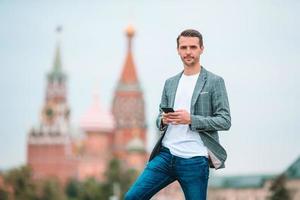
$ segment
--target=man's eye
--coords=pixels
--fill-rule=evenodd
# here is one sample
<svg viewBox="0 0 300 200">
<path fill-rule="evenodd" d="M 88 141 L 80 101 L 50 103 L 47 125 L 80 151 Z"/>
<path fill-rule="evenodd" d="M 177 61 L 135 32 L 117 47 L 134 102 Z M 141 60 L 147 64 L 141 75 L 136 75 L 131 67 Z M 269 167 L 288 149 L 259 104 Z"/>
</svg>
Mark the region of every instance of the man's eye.
<svg viewBox="0 0 300 200">
<path fill-rule="evenodd" d="M 197 46 L 192 46 L 189 48 L 193 49 L 197 49 Z"/>
<path fill-rule="evenodd" d="M 180 49 L 184 50 L 188 48 L 186 46 L 182 46 L 181 45 Z"/>
</svg>

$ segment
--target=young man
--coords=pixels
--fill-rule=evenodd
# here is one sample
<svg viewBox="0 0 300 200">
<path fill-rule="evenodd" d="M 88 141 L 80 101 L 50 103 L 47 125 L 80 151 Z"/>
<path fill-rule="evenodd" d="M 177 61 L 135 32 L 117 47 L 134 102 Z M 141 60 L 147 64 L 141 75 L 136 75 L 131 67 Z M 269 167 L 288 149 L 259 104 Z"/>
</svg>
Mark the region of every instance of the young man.
<svg viewBox="0 0 300 200">
<path fill-rule="evenodd" d="M 201 34 L 195 30 L 189 29 L 182 32 L 177 39 L 177 51 L 183 63 L 184 68 L 182 72 L 168 79 L 165 83 L 162 95 L 160 107 L 160 114 L 157 119 L 157 126 L 163 132 L 152 153 L 148 164 L 145 169 L 127 193 L 125 197 L 126 200 L 148 200 L 160 190 L 169 184 L 177 180 L 180 184 L 187 200 L 206 200 L 207 185 L 209 174 L 209 167 L 213 167 L 217 169 L 223 168 L 227 155 L 225 150 L 219 143 L 218 131 L 228 130 L 231 125 L 231 119 L 227 94 L 224 82 L 222 78 L 208 71 L 200 65 L 200 56 L 203 52 L 204 48 Z M 173 108 L 174 112 L 163 112 L 164 108 Z"/>
</svg>

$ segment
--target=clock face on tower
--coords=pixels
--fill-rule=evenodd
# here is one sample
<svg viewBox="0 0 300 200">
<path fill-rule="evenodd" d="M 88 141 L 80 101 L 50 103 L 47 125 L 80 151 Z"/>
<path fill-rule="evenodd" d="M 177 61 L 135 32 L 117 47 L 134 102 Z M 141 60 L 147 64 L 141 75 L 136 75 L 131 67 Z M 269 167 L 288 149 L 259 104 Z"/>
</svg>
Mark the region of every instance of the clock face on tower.
<svg viewBox="0 0 300 200">
<path fill-rule="evenodd" d="M 46 105 L 44 109 L 43 108 L 43 112 L 42 116 L 43 114 L 43 119 L 45 119 L 47 121 L 52 121 L 54 117 L 54 111 L 53 106 L 49 105 Z"/>
<path fill-rule="evenodd" d="M 47 117 L 52 117 L 53 115 L 53 111 L 51 107 L 49 107 L 46 109 L 46 113 Z"/>
</svg>

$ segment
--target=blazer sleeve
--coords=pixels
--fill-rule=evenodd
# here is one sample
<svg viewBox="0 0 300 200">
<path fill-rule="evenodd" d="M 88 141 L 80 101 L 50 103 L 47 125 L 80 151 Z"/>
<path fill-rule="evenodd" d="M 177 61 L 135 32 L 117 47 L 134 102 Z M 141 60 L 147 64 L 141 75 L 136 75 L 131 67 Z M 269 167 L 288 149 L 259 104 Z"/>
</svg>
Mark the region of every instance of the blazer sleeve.
<svg viewBox="0 0 300 200">
<path fill-rule="evenodd" d="M 168 100 L 166 92 L 167 82 L 167 80 L 164 85 L 164 86 L 161 98 L 161 102 L 159 106 L 159 113 L 156 120 L 156 124 L 157 128 L 161 131 L 164 131 L 167 127 L 167 125 L 162 123 L 162 112 L 161 108 L 163 107 L 167 107 L 168 105 Z"/>
<path fill-rule="evenodd" d="M 219 131 L 228 130 L 231 126 L 231 118 L 228 97 L 225 85 L 223 78 L 219 77 L 218 77 L 213 85 L 212 92 L 211 100 L 212 106 L 212 116 L 191 115 L 191 120 L 190 129 L 194 131 Z"/>
</svg>

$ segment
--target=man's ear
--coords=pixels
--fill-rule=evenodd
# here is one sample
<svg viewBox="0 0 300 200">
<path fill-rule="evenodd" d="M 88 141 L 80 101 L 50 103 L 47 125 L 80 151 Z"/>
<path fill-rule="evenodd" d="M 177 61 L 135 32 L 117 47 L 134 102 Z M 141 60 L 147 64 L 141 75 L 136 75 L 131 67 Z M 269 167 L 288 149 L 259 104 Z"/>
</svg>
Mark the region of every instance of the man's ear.
<svg viewBox="0 0 300 200">
<path fill-rule="evenodd" d="M 201 53 L 203 53 L 204 49 L 204 45 L 203 45 L 199 48 L 201 49 Z"/>
</svg>

